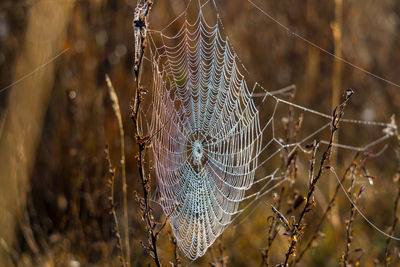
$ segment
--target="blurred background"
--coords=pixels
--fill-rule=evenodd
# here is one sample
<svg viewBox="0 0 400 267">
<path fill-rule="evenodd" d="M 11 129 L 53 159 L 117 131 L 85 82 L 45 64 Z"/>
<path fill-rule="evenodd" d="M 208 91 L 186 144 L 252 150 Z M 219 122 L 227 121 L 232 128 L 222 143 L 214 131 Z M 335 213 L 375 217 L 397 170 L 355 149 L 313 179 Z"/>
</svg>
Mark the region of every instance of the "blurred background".
<svg viewBox="0 0 400 267">
<path fill-rule="evenodd" d="M 105 146 L 109 145 L 112 164 L 117 168 L 115 200 L 118 218 L 122 216 L 122 202 L 119 131 L 105 81 L 105 73 L 110 76 L 119 98 L 125 133 L 125 145 L 128 187 L 129 225 L 133 266 L 155 265 L 140 243 L 148 242 L 135 193 L 142 194 L 136 160 L 137 148 L 133 124 L 129 116 L 129 104 L 135 93 L 133 69 L 134 58 L 133 13 L 137 1 L 119 0 L 108 1 L 102 0 L 3 0 L 0 4 L 0 266 L 121 266 L 110 213 L 108 180 L 110 176 L 104 150 Z M 249 73 L 249 88 L 255 80 L 271 91 L 291 85 L 296 85 L 296 94 L 289 99 L 303 106 L 329 114 L 346 88 L 352 88 L 355 93 L 345 111 L 345 118 L 390 122 L 392 114 L 400 117 L 400 63 L 400 2 L 395 0 L 354 0 L 254 1 L 259 6 L 294 31 L 332 53 L 339 55 L 358 66 L 395 83 L 385 82 L 337 60 L 313 46 L 288 33 L 245 0 L 235 1 L 216 0 L 229 39 Z M 206 266 L 213 262 L 218 266 L 218 258 L 226 260 L 226 266 L 259 266 L 262 261 L 262 250 L 267 246 L 270 216 L 274 215 L 266 203 L 274 203 L 282 197 L 282 213 L 293 208 L 293 201 L 306 195 L 310 155 L 300 154 L 296 169 L 296 180 L 284 189 L 278 188 L 258 201 L 235 227 L 229 227 L 204 257 L 194 262 L 191 266 Z M 358 158 L 359 167 L 356 173 L 354 193 L 363 185 L 367 187 L 358 202 L 360 209 L 382 230 L 399 237 L 400 231 L 391 229 L 396 215 L 395 202 L 400 186 L 398 179 L 400 170 L 398 140 L 393 136 L 367 152 L 371 155 L 365 162 Z M 298 266 L 338 266 L 346 249 L 346 221 L 350 219 L 352 208 L 342 192 L 336 198 L 336 205 L 321 228 L 321 233 L 299 262 Z M 399 242 L 393 240 L 387 247 L 387 238 L 369 225 L 357 214 L 354 218 L 349 265 L 384 266 L 389 251 L 391 266 L 399 266 Z M 306 227 L 300 251 L 310 238 L 333 194 L 337 181 L 328 172 L 322 178 L 316 194 L 316 205 L 305 219 Z M 381 137 L 383 127 L 345 125 L 340 130 L 338 143 L 360 147 Z M 156 1 L 150 15 L 150 29 L 162 29 L 186 8 L 187 0 Z M 270 255 L 270 266 L 283 262 L 288 246 L 288 238 L 280 225 Z M 166 225 L 158 241 L 161 261 L 166 267 L 175 258 Z M 355 156 L 354 150 L 335 150 L 333 161 L 339 176 L 343 175 Z M 300 132 L 303 137 L 323 125 L 319 118 L 308 117 Z M 288 116 L 289 108 L 283 106 L 275 118 L 284 133 L 283 117 Z M 261 119 L 265 123 L 272 106 L 259 106 Z M 284 153 L 266 169 L 274 169 L 287 159 Z M 151 91 L 151 73 L 144 73 L 143 85 Z M 157 204 L 153 204 L 156 219 L 162 222 L 165 218 Z M 168 29 L 172 33 L 179 29 L 178 21 Z M 291 114 L 295 120 L 301 115 L 298 109 Z M 299 210 L 292 210 L 287 217 L 297 216 Z M 182 256 L 183 265 L 191 263 Z M 320 138 L 328 138 L 329 131 Z"/>
</svg>

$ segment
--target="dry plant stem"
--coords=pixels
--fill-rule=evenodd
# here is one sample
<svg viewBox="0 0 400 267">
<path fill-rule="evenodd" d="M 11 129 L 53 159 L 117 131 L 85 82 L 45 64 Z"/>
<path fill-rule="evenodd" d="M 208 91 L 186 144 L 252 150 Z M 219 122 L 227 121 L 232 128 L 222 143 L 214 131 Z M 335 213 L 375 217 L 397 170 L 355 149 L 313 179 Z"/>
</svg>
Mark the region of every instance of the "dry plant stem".
<svg viewBox="0 0 400 267">
<path fill-rule="evenodd" d="M 349 265 L 348 259 L 349 257 L 350 248 L 352 240 L 352 224 L 355 218 L 355 207 L 353 203 L 355 203 L 357 199 L 353 199 L 353 202 L 349 205 L 351 205 L 350 214 L 348 221 L 346 223 L 346 244 L 345 251 L 342 257 L 343 261 L 342 263 L 343 267 L 345 267 Z M 351 183 L 349 188 L 347 191 L 348 195 L 352 198 L 352 191 L 354 187 L 355 180 L 353 174 L 351 178 Z"/>
<path fill-rule="evenodd" d="M 342 258 L 343 262 L 342 263 L 342 267 L 351 266 L 349 260 L 350 250 L 351 244 L 353 237 L 352 232 L 353 234 L 352 225 L 353 223 L 357 214 L 355 206 L 358 200 L 366 187 L 362 186 L 361 187 L 358 194 L 356 195 L 352 201 L 351 206 L 350 215 L 348 220 L 346 223 L 346 246 L 344 254 Z M 348 193 L 351 197 L 352 190 L 354 186 L 355 180 L 353 175 L 351 182 L 350 188 L 349 188 Z M 356 265 L 357 267 L 359 264 L 358 259 Z"/>
<path fill-rule="evenodd" d="M 315 229 L 314 233 L 311 238 L 307 243 L 305 247 L 299 254 L 295 261 L 295 264 L 297 264 L 308 250 L 311 246 L 314 241 L 318 238 L 320 230 L 328 215 L 335 203 L 337 195 L 340 190 L 340 182 L 342 185 L 345 180 L 348 174 L 354 172 L 355 168 L 358 164 L 356 162 L 360 155 L 360 153 L 356 153 L 352 163 L 351 164 L 346 170 L 341 180 L 337 185 L 334 193 L 329 203 L 317 225 Z"/>
<path fill-rule="evenodd" d="M 332 119 L 330 140 L 327 147 L 322 156 L 317 174 L 314 176 L 315 157 L 318 146 L 318 142 L 314 142 L 313 153 L 313 157 L 310 168 L 310 181 L 309 190 L 307 194 L 305 206 L 304 207 L 300 214 L 296 224 L 294 224 L 291 230 L 290 237 L 290 243 L 289 248 L 285 256 L 285 260 L 283 266 L 288 266 L 290 258 L 295 252 L 297 243 L 303 231 L 304 226 L 302 225 L 302 221 L 306 213 L 310 212 L 314 203 L 313 196 L 317 183 L 321 177 L 326 163 L 330 157 L 335 136 L 336 131 L 339 129 L 339 125 L 340 121 L 343 117 L 344 109 L 351 96 L 354 92 L 350 91 L 346 91 L 345 98 L 344 102 L 340 105 L 335 108 L 333 112 Z"/>
<path fill-rule="evenodd" d="M 394 178 L 394 182 L 397 182 L 399 187 L 397 195 L 394 202 L 394 216 L 392 226 L 390 231 L 390 235 L 393 235 L 399 219 L 398 220 L 397 212 L 400 200 L 400 180 L 399 182 L 400 174 L 400 166 L 399 167 L 397 173 L 394 175 L 398 178 Z M 385 252 L 385 266 L 390 266 L 391 257 L 389 248 L 391 240 L 391 238 L 387 238 Z M 400 159 L 399 157 L 400 149 L 400 135 L 397 130 L 397 127 L 394 128 L 394 133 L 397 138 L 397 143 L 398 161 L 400 165 Z M 392 121 L 393 125 L 397 125 L 395 123 L 395 118 L 393 114 L 392 119 Z"/>
<path fill-rule="evenodd" d="M 335 19 L 331 26 L 333 34 L 334 42 L 334 54 L 339 57 L 342 57 L 342 39 L 343 17 L 343 0 L 335 0 Z M 342 62 L 338 60 L 334 60 L 334 65 L 332 83 L 332 90 L 333 88 L 332 97 L 332 108 L 336 107 L 339 103 L 340 99 L 340 94 L 342 79 Z"/>
<path fill-rule="evenodd" d="M 278 233 L 279 221 L 283 222 L 287 230 L 288 230 L 286 218 L 278 211 L 281 209 L 282 199 L 284 199 L 284 194 L 286 189 L 285 185 L 282 185 L 280 191 L 278 198 L 275 203 L 276 207 L 271 206 L 273 213 L 274 211 L 275 216 L 271 216 L 267 219 L 268 223 L 268 239 L 266 247 L 261 251 L 261 255 L 262 259 L 261 266 L 269 266 L 270 262 L 270 256 L 272 245 Z M 286 143 L 296 142 L 298 135 L 302 125 L 303 118 L 303 114 L 300 114 L 296 122 L 294 119 L 294 110 L 290 106 L 288 114 L 288 119 L 284 126 L 285 133 L 286 139 Z M 289 177 L 291 182 L 287 191 L 287 194 L 291 187 L 295 182 L 297 175 L 297 166 L 296 162 L 297 156 L 296 150 L 294 153 L 291 153 L 287 156 L 284 152 L 288 153 L 288 151 L 283 151 L 282 158 L 283 160 L 282 165 L 285 170 L 285 177 Z M 290 96 L 290 100 L 293 100 L 295 93 L 295 89 Z M 286 214 L 293 212 L 294 206 L 288 210 Z"/>
<path fill-rule="evenodd" d="M 121 264 L 123 267 L 127 266 L 122 246 L 122 241 L 119 229 L 119 224 L 116 213 L 115 209 L 114 196 L 115 173 L 115 168 L 113 167 L 110 158 L 108 145 L 105 149 L 106 159 L 107 160 L 109 167 L 109 172 L 111 176 L 110 177 L 107 182 L 110 189 L 109 204 L 110 202 L 110 214 L 112 215 L 115 225 L 114 229 L 113 229 L 115 234 L 117 238 L 117 246 L 120 252 L 120 258 Z"/>
<path fill-rule="evenodd" d="M 173 235 L 171 231 L 168 231 L 169 237 L 170 240 L 173 245 L 174 251 L 174 263 L 170 262 L 172 267 L 180 267 L 182 266 L 181 259 L 179 255 L 177 244 L 177 241 L 174 235 Z"/>
<path fill-rule="evenodd" d="M 333 35 L 334 43 L 334 54 L 339 57 L 342 57 L 342 45 L 343 11 L 343 0 L 335 0 L 335 20 L 331 23 L 331 27 Z M 333 64 L 332 87 L 332 108 L 336 107 L 339 103 L 340 99 L 340 94 L 342 79 L 342 62 L 339 60 L 335 60 Z M 337 159 L 336 160 L 337 154 L 333 151 L 332 159 L 333 163 L 336 163 Z M 330 189 L 331 191 L 334 185 L 330 185 Z M 336 139 L 338 139 L 338 134 L 336 134 Z M 337 142 L 337 140 L 334 141 Z"/>
<path fill-rule="evenodd" d="M 114 88 L 108 75 L 105 76 L 109 91 L 109 94 L 113 104 L 112 104 L 118 123 L 120 135 L 120 144 L 121 156 L 120 154 L 121 162 L 122 181 L 123 197 L 123 205 L 124 225 L 123 229 L 124 229 L 126 257 L 126 262 L 128 267 L 130 266 L 130 252 L 129 229 L 128 209 L 127 196 L 127 186 L 125 156 L 125 152 L 124 131 L 123 127 L 122 120 L 118 98 Z"/>
<path fill-rule="evenodd" d="M 224 248 L 221 239 L 222 238 L 218 239 L 218 245 L 213 247 L 210 251 L 213 262 L 209 262 L 210 266 L 215 267 L 224 267 L 228 266 L 228 256 L 224 256 Z M 216 250 L 217 250 L 217 252 L 213 251 Z"/>
<path fill-rule="evenodd" d="M 392 236 L 396 228 L 398 221 L 397 211 L 398 209 L 400 197 L 400 186 L 399 187 L 398 192 L 394 202 L 394 217 L 390 232 L 389 234 Z M 391 257 L 389 248 L 391 240 L 391 238 L 387 238 L 385 252 L 385 266 L 389 266 L 390 264 Z M 399 181 L 397 181 L 399 184 L 400 185 L 400 184 Z"/>
<path fill-rule="evenodd" d="M 331 24 L 331 28 L 334 42 L 334 52 L 335 56 L 342 57 L 343 35 L 343 0 L 334 0 L 335 5 L 334 16 L 334 20 Z M 333 60 L 332 87 L 332 108 L 333 108 L 339 105 L 341 100 L 340 97 L 342 82 L 342 75 L 343 63 L 339 60 Z M 329 219 L 334 227 L 338 227 L 340 225 L 340 221 L 339 210 L 332 206 Z M 337 148 L 333 147 L 330 161 L 332 166 L 340 166 L 337 164 L 341 164 L 338 154 Z M 327 182 L 329 195 L 333 194 L 336 182 L 335 179 L 329 179 Z M 340 135 L 340 131 L 338 131 L 335 136 L 334 143 L 339 143 Z"/>
<path fill-rule="evenodd" d="M 269 257 L 272 244 L 276 237 L 278 232 L 277 229 L 276 225 L 277 225 L 275 217 L 270 217 L 271 219 L 271 221 L 268 232 L 268 240 L 267 245 L 263 250 L 261 253 L 262 259 L 261 266 L 269 266 L 269 263 L 270 257 Z"/>
<path fill-rule="evenodd" d="M 285 263 L 281 266 L 288 266 L 289 262 L 290 256 L 295 254 L 297 242 L 301 235 L 303 230 L 303 225 L 302 227 L 301 222 L 305 214 L 310 211 L 312 206 L 314 202 L 313 198 L 313 194 L 315 190 L 315 185 L 318 180 L 320 176 L 313 177 L 315 163 L 316 161 L 316 154 L 319 146 L 319 142 L 315 141 L 314 142 L 312 156 L 310 167 L 309 178 L 310 182 L 309 191 L 306 198 L 306 202 L 304 207 L 300 214 L 299 218 L 296 224 L 294 224 L 292 228 L 287 222 L 286 227 L 290 235 L 290 243 L 289 248 L 285 255 Z M 320 167 L 320 171 L 323 167 L 324 161 L 322 161 Z M 325 152 L 323 158 L 324 160 Z M 332 142 L 332 136 L 331 139 Z M 329 145 L 328 148 L 329 150 Z M 322 170 L 321 173 L 322 175 Z"/>
<path fill-rule="evenodd" d="M 269 218 L 271 221 L 269 225 L 267 246 L 265 247 L 261 253 L 262 259 L 261 266 L 269 266 L 270 257 L 269 256 L 271 251 L 272 245 L 278 233 L 278 221 L 279 217 L 276 213 L 276 216 L 270 216 Z M 278 201 L 277 202 L 277 206 L 276 210 L 279 210 L 282 202 L 282 197 L 284 193 L 286 187 L 282 186 Z M 271 207 L 274 211 L 275 207 Z"/>
<path fill-rule="evenodd" d="M 139 151 L 137 156 L 140 180 L 143 189 L 142 210 L 142 217 L 145 223 L 145 227 L 148 235 L 149 245 L 150 246 L 145 248 L 152 253 L 151 254 L 157 266 L 161 266 L 157 250 L 157 240 L 159 232 L 155 232 L 156 223 L 153 216 L 149 198 L 150 192 L 150 187 L 149 180 L 146 174 L 144 163 L 146 147 L 146 141 L 148 138 L 142 136 L 142 131 L 140 123 L 140 107 L 142 100 L 142 96 L 144 92 L 140 82 L 142 65 L 145 49 L 147 45 L 147 38 L 146 34 L 147 30 L 149 13 L 154 2 L 150 0 L 139 0 L 135 12 L 134 22 L 135 44 L 135 57 L 134 70 L 136 82 L 136 92 L 133 105 L 131 108 L 131 116 L 134 126 Z"/>
</svg>

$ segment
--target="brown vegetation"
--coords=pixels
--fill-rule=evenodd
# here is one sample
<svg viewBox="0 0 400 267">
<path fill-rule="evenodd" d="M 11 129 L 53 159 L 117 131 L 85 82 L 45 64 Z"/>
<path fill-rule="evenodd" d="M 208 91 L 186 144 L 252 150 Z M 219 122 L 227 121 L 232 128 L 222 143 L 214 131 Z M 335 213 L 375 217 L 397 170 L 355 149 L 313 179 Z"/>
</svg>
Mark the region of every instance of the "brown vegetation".
<svg viewBox="0 0 400 267">
<path fill-rule="evenodd" d="M 140 46 L 135 49 L 133 21 L 139 19 L 146 27 L 160 29 L 182 12 L 187 1 L 156 1 L 143 9 L 144 13 L 134 18 L 135 1 L 46 1 L 5 0 L 0 3 L 0 266 L 185 266 L 190 263 L 179 250 L 166 218 L 158 204 L 156 185 L 151 156 L 151 135 L 146 132 L 149 115 L 145 113 L 151 106 L 151 73 L 142 56 L 146 51 L 146 32 L 139 26 Z M 192 266 L 328 266 L 395 266 L 399 264 L 399 242 L 380 234 L 358 214 L 357 207 L 384 232 L 397 237 L 400 190 L 400 140 L 394 115 L 391 128 L 355 125 L 343 122 L 342 117 L 390 122 L 392 113 L 400 117 L 400 92 L 398 76 L 400 72 L 400 2 L 395 0 L 335 1 L 254 1 L 286 25 L 320 46 L 393 83 L 380 80 L 334 58 L 290 34 L 262 15 L 247 1 L 218 1 L 227 36 L 253 79 L 272 91 L 294 83 L 297 91 L 286 99 L 331 115 L 331 105 L 340 106 L 334 112 L 330 130 L 323 132 L 320 137 L 328 142 L 313 142 L 293 154 L 285 150 L 262 172 L 269 173 L 278 166 L 288 181 L 261 198 L 232 224 L 201 259 L 193 262 Z M 276 125 L 283 143 L 292 143 L 323 125 L 321 120 L 301 111 L 283 105 L 278 111 Z M 357 147 L 379 138 L 386 132 L 389 137 L 384 142 L 364 150 L 354 151 L 335 146 L 335 133 L 340 123 L 339 143 Z M 354 88 L 355 94 L 341 106 L 338 97 L 347 88 Z M 265 120 L 271 111 L 271 105 L 260 108 L 260 118 Z M 45 63 L 61 51 L 66 51 L 50 63 Z M 346 188 L 352 203 L 344 195 L 341 184 Z"/>
</svg>

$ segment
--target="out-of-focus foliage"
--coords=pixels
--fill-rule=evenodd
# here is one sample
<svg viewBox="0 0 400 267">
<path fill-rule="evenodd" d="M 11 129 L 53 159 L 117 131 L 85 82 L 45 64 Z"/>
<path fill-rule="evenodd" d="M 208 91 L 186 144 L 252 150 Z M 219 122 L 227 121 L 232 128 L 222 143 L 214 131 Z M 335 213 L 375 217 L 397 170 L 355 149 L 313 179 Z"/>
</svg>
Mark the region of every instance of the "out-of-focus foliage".
<svg viewBox="0 0 400 267">
<path fill-rule="evenodd" d="M 46 113 L 37 151 L 33 156 L 33 164 L 27 185 L 26 205 L 16 221 L 16 239 L 13 245 L 1 244 L 0 249 L 7 249 L 11 263 L 22 266 L 120 266 L 112 219 L 109 213 L 108 165 L 103 151 L 106 144 L 110 147 L 112 164 L 116 167 L 116 214 L 122 217 L 122 195 L 119 164 L 119 132 L 105 84 L 105 73 L 109 74 L 118 93 L 125 130 L 128 181 L 130 233 L 133 266 L 143 266 L 153 262 L 139 242 L 146 239 L 135 191 L 142 194 L 137 172 L 136 145 L 132 122 L 129 117 L 129 104 L 134 92 L 134 77 L 132 73 L 134 47 L 132 24 L 135 1 L 76 0 L 70 6 L 66 38 L 54 55 L 65 48 L 70 50 L 54 62 L 54 83 L 48 105 L 43 107 Z M 292 84 L 297 86 L 295 102 L 307 107 L 327 113 L 331 112 L 332 100 L 333 58 L 289 34 L 255 9 L 246 0 L 234 1 L 217 0 L 225 27 L 225 31 L 240 58 L 254 80 L 261 81 L 264 87 L 273 90 Z M 400 2 L 395 0 L 343 0 L 343 57 L 363 68 L 398 83 L 400 70 Z M 228 261 L 228 266 L 258 266 L 261 262 L 261 249 L 267 245 L 268 226 L 267 218 L 273 214 L 266 202 L 274 204 L 275 191 L 261 200 L 259 206 L 239 225 L 229 228 L 205 256 L 191 265 L 205 266 L 222 252 Z M 330 52 L 335 51 L 331 25 L 334 20 L 335 1 L 321 1 L 315 0 L 297 1 L 281 0 L 277 1 L 257 1 L 260 6 L 282 22 Z M 400 115 L 400 89 L 363 73 L 348 65 L 343 65 L 341 88 L 353 88 L 356 92 L 345 112 L 346 116 L 366 120 L 389 121 L 392 114 Z M 26 33 L 29 13 L 35 5 L 49 5 L 49 12 L 57 12 L 56 1 L 3 0 L 0 4 L 0 90 L 15 81 L 16 64 L 26 44 Z M 394 202 L 399 186 L 392 178 L 400 166 L 395 153 L 397 143 L 393 140 L 383 154 L 367 160 L 366 166 L 370 174 L 377 177 L 358 202 L 359 206 L 371 220 L 388 233 L 392 224 Z M 350 205 L 343 194 L 339 193 L 335 209 L 322 228 L 324 238 L 319 238 L 303 258 L 300 266 L 336 266 L 346 248 L 346 221 L 350 215 Z M 363 248 L 351 256 L 356 260 L 361 253 L 360 263 L 364 266 L 384 265 L 386 239 L 356 215 L 353 227 L 352 249 Z M 150 20 L 150 28 L 160 29 L 182 12 L 187 1 L 179 0 L 155 1 Z M 316 205 L 306 219 L 305 241 L 313 234 L 312 230 L 330 199 L 329 180 L 334 179 L 331 175 L 323 175 L 316 193 Z M 281 228 L 271 251 L 271 266 L 281 262 L 288 248 L 288 239 Z M 299 165 L 298 179 L 291 189 L 302 197 L 307 193 L 308 165 L 306 157 Z M 165 266 L 173 259 L 173 247 L 168 237 L 167 226 L 160 236 L 159 243 L 160 256 Z M 0 137 L 3 123 L 7 115 L 10 93 L 16 87 L 12 87 L 0 93 Z M 339 139 L 348 144 L 363 144 L 359 130 L 354 126 L 352 131 L 340 132 Z M 338 175 L 342 175 L 354 156 L 351 152 L 338 152 Z M 392 241 L 390 246 L 392 267 L 398 264 L 398 242 Z M 165 219 L 158 206 L 154 204 L 155 213 L 161 222 Z M 46 43 L 46 26 L 43 35 L 38 35 L 36 41 Z M 150 88 L 151 77 L 144 77 L 143 85 Z M 358 179 L 357 186 L 368 183 L 368 179 Z M 372 130 L 362 136 L 380 135 Z M 291 202 L 296 197 L 290 196 L 283 203 Z M 30 77 L 21 82 L 29 85 Z M 36 90 L 35 84 L 30 84 L 32 92 Z"/>
</svg>

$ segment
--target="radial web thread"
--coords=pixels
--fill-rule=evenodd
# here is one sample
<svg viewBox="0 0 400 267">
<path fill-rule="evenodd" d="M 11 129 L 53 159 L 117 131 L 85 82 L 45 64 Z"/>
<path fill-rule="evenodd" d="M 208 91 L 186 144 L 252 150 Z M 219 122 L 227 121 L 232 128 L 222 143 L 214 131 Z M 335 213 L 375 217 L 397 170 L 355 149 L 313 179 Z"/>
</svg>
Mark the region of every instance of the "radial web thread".
<svg viewBox="0 0 400 267">
<path fill-rule="evenodd" d="M 203 255 L 208 248 L 231 221 L 231 217 L 237 213 L 239 204 L 245 198 L 245 192 L 252 185 L 257 164 L 257 155 L 260 150 L 262 133 L 260 128 L 258 113 L 243 76 L 239 71 L 233 54 L 226 40 L 222 39 L 218 25 L 208 26 L 201 12 L 194 25 L 187 24 L 175 38 L 181 39 L 177 47 L 165 47 L 164 53 L 160 57 L 166 57 L 164 69 L 160 70 L 158 65 L 154 64 L 154 89 L 152 129 L 164 128 L 153 140 L 154 160 L 159 189 L 162 197 L 161 204 L 169 218 L 170 223 L 177 239 L 179 246 L 189 258 L 194 259 Z"/>
<path fill-rule="evenodd" d="M 277 169 L 270 174 L 255 174 L 259 169 L 284 149 L 292 153 L 296 150 L 307 152 L 302 145 L 310 141 L 323 131 L 329 129 L 332 116 L 294 104 L 275 95 L 290 91 L 290 87 L 276 92 L 269 92 L 257 82 L 250 90 L 243 74 L 244 67 L 221 29 L 223 25 L 217 12 L 217 22 L 212 25 L 208 24 L 202 10 L 203 6 L 211 2 L 207 1 L 199 7 L 198 17 L 191 23 L 186 19 L 176 35 L 170 36 L 164 34 L 164 29 L 160 31 L 149 30 L 150 58 L 153 70 L 152 105 L 150 132 L 152 137 L 154 164 L 161 205 L 170 223 L 179 247 L 187 257 L 193 260 L 204 255 L 206 251 L 240 213 L 285 180 Z M 274 114 L 280 105 L 288 106 L 326 121 L 314 131 L 295 143 L 285 143 L 275 136 Z M 361 151 L 383 142 L 391 136 L 390 130 L 393 124 L 344 119 L 343 122 L 360 125 L 372 126 L 385 129 L 383 136 L 361 147 L 338 144 L 333 144 L 340 148 Z M 260 123 L 260 115 L 255 103 L 255 98 L 262 99 L 256 103 L 262 105 L 269 99 L 272 110 L 265 123 Z M 246 195 L 256 183 L 260 188 Z M 244 207 L 239 209 L 239 204 L 245 200 L 250 200 Z M 186 10 L 177 18 L 187 15 Z M 157 34 L 160 44 L 154 39 Z M 265 135 L 268 130 L 272 135 Z M 256 88 L 261 92 L 255 93 Z"/>
</svg>

